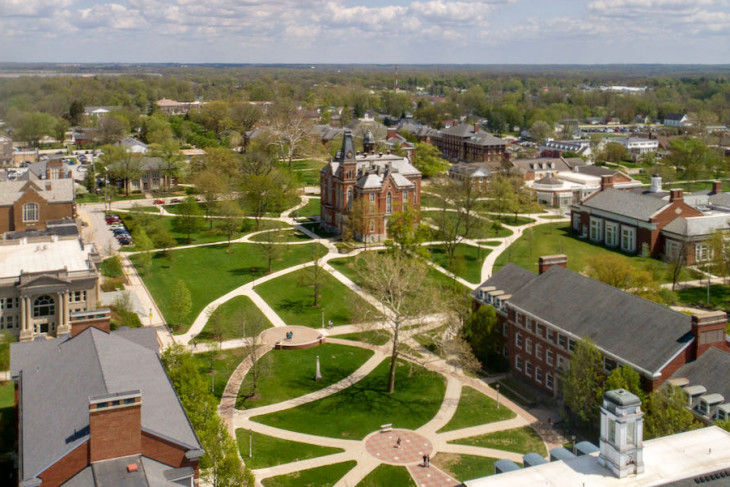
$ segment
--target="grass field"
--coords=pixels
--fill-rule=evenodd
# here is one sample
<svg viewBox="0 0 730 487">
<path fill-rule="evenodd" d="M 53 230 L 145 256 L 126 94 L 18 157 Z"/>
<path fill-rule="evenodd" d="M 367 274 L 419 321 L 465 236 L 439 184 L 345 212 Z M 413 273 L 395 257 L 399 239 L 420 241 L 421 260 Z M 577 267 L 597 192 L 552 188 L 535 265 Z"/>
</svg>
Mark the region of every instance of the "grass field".
<svg viewBox="0 0 730 487">
<path fill-rule="evenodd" d="M 196 317 L 208 303 L 234 289 L 264 274 L 266 261 L 257 245 L 251 244 L 235 244 L 230 247 L 223 245 L 185 249 L 168 252 L 170 257 L 157 253 L 152 260 L 150 269 L 138 269 L 147 287 L 167 320 L 172 321 L 172 308 L 175 304 L 172 295 L 173 289 L 178 280 L 184 281 L 192 296 L 192 308 L 175 332 L 184 333 Z M 273 270 L 279 270 L 311 260 L 315 246 L 322 247 L 318 244 L 285 246 L 282 258 L 273 262 Z M 131 260 L 137 265 L 139 260 L 134 255 Z"/>
<path fill-rule="evenodd" d="M 534 272 L 538 272 L 538 258 L 543 255 L 564 254 L 568 256 L 568 268 L 577 272 L 583 272 L 587 266 L 589 257 L 618 253 L 618 252 L 573 236 L 569 223 L 550 223 L 533 227 L 529 229 L 497 258 L 494 268 L 495 272 L 505 265 L 510 262 Z M 650 271 L 656 281 L 662 283 L 671 282 L 667 274 L 667 265 L 662 261 L 648 257 L 620 254 L 625 256 L 636 269 Z M 689 278 L 690 274 L 686 271 L 683 279 Z"/>
<path fill-rule="evenodd" d="M 535 222 L 535 219 L 528 217 L 517 215 L 516 218 L 514 214 L 505 214 L 501 215 L 494 213 L 480 213 L 485 217 L 493 221 L 498 221 L 503 224 L 513 226 L 519 226 Z"/>
<path fill-rule="evenodd" d="M 432 261 L 445 269 L 449 270 L 458 276 L 468 281 L 476 284 L 481 282 L 481 273 L 482 263 L 491 250 L 482 248 L 482 249 L 466 244 L 459 244 L 454 251 L 454 259 L 451 267 L 448 264 L 448 257 L 444 245 L 431 246 L 427 246 Z"/>
<path fill-rule="evenodd" d="M 328 343 L 316 347 L 299 350 L 274 350 L 261 357 L 261 370 L 258 385 L 258 398 L 246 398 L 252 390 L 250 374 L 245 377 L 240 390 L 237 405 L 240 409 L 259 407 L 284 401 L 310 393 L 340 381 L 354 372 L 372 356 L 373 352 L 368 349 Z M 322 380 L 314 381 L 316 356 L 319 356 Z"/>
<path fill-rule="evenodd" d="M 358 333 L 353 333 L 341 335 L 333 335 L 334 338 L 357 341 L 378 346 L 389 342 L 391 335 L 388 331 L 380 329 L 375 330 L 370 330 Z"/>
<path fill-rule="evenodd" d="M 216 333 L 211 324 L 212 320 L 220 319 L 221 327 L 221 341 L 244 337 L 245 322 L 254 319 L 259 319 L 266 323 L 267 328 L 273 326 L 265 315 L 261 311 L 251 300 L 248 296 L 236 296 L 218 307 L 211 316 L 208 322 L 201 332 L 196 336 L 196 340 L 202 342 L 217 341 Z"/>
<path fill-rule="evenodd" d="M 247 467 L 254 469 L 264 468 L 341 452 L 345 450 L 340 449 L 296 442 L 269 436 L 254 432 L 250 436 L 250 432 L 239 428 L 236 432 L 237 443 L 241 456 L 245 462 Z M 252 442 L 252 449 L 248 449 Z M 251 450 L 252 456 L 248 457 Z"/>
<path fill-rule="evenodd" d="M 498 421 L 510 419 L 515 417 L 515 413 L 502 405 L 498 410 L 496 407 L 496 401 L 478 391 L 471 387 L 465 386 L 462 389 L 457 409 L 451 420 L 438 432 L 445 432 Z"/>
<path fill-rule="evenodd" d="M 421 193 L 420 207 L 439 208 L 444 208 L 442 207 L 450 208 L 454 208 L 453 204 L 446 202 L 439 197 L 435 195 L 425 193 Z"/>
<path fill-rule="evenodd" d="M 339 463 L 297 472 L 291 474 L 278 476 L 269 478 L 262 481 L 263 487 L 330 487 L 336 484 L 338 480 L 346 474 L 356 465 L 355 461 Z"/>
<path fill-rule="evenodd" d="M 462 482 L 495 474 L 494 473 L 494 463 L 499 459 L 470 455 L 466 455 L 446 453 L 438 453 L 432 458 L 431 463 L 452 477 Z"/>
<path fill-rule="evenodd" d="M 311 240 L 311 238 L 300 231 L 289 228 L 287 229 L 281 229 L 277 231 L 273 231 L 261 233 L 254 235 L 249 238 L 249 241 L 256 242 L 267 242 L 272 241 L 277 243 L 282 242 L 297 242 Z"/>
<path fill-rule="evenodd" d="M 357 484 L 357 487 L 380 487 L 387 486 L 410 487 L 417 487 L 406 467 L 385 464 L 381 464 L 372 471 Z"/>
<path fill-rule="evenodd" d="M 445 382 L 442 376 L 412 363 L 399 361 L 396 369 L 395 392 L 390 395 L 387 391 L 389 360 L 386 359 L 368 376 L 344 390 L 322 399 L 291 409 L 266 415 L 254 417 L 254 421 L 276 427 L 309 434 L 348 439 L 361 439 L 371 432 L 377 430 L 382 424 L 391 423 L 397 428 L 416 429 L 432 419 L 440 407 L 445 389 Z"/>
<path fill-rule="evenodd" d="M 198 366 L 198 370 L 210 381 L 211 359 L 214 371 L 215 371 L 213 380 L 214 386 L 214 395 L 220 400 L 228 380 L 233 372 L 246 356 L 244 349 L 232 349 L 228 350 L 201 353 L 193 355 L 195 361 Z"/>
<path fill-rule="evenodd" d="M 299 218 L 319 216 L 320 214 L 320 205 L 321 201 L 320 198 L 316 198 L 310 197 L 308 203 L 303 207 L 295 211 L 291 216 L 298 216 Z"/>
<path fill-rule="evenodd" d="M 292 161 L 291 167 L 289 167 L 288 162 L 280 162 L 279 166 L 290 173 L 294 179 L 298 182 L 300 186 L 319 186 L 320 178 L 319 172 L 324 165 L 323 161 L 311 159 L 306 159 L 304 160 Z"/>
<path fill-rule="evenodd" d="M 453 443 L 498 449 L 523 454 L 533 452 L 537 453 L 544 457 L 547 456 L 547 450 L 544 443 L 536 432 L 531 427 L 522 427 L 513 429 L 505 430 L 458 440 L 449 443 Z"/>
<path fill-rule="evenodd" d="M 707 286 L 683 289 L 676 291 L 679 300 L 682 305 L 692 307 L 710 307 L 714 309 L 719 309 L 727 312 L 730 311 L 730 285 L 711 285 L 709 289 L 709 306 L 707 303 Z M 728 323 L 727 328 L 728 333 L 730 333 L 730 323 Z"/>
<path fill-rule="evenodd" d="M 308 276 L 313 272 L 311 267 L 293 272 L 256 286 L 255 290 L 279 315 L 287 324 L 307 326 L 315 328 L 322 327 L 322 313 L 324 308 L 324 322 L 332 321 L 334 325 L 351 324 L 356 318 L 351 310 L 353 301 L 362 299 L 325 271 L 322 271 L 317 308 L 313 306 L 314 300 L 314 288 Z"/>
<path fill-rule="evenodd" d="M 490 222 L 485 220 L 480 220 L 480 224 L 473 228 L 470 232 L 469 238 L 477 239 L 500 238 L 511 236 L 513 234 L 512 230 L 504 227 L 494 228 Z M 437 215 L 438 211 L 425 211 L 420 213 L 423 220 L 428 223 L 435 224 L 435 219 Z M 456 212 L 449 212 L 447 213 L 451 218 L 456 218 Z M 434 238 L 437 239 L 436 235 Z"/>
</svg>

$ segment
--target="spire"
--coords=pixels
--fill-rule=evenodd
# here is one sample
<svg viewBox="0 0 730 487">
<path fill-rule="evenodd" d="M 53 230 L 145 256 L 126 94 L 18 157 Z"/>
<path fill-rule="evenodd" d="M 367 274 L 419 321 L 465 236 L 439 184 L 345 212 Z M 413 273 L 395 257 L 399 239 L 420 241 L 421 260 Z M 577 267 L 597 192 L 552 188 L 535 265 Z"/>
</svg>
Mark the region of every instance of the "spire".
<svg viewBox="0 0 730 487">
<path fill-rule="evenodd" d="M 352 132 L 347 129 L 344 133 L 343 138 L 342 147 L 334 161 L 341 162 L 355 162 L 354 142 L 353 139 Z"/>
</svg>

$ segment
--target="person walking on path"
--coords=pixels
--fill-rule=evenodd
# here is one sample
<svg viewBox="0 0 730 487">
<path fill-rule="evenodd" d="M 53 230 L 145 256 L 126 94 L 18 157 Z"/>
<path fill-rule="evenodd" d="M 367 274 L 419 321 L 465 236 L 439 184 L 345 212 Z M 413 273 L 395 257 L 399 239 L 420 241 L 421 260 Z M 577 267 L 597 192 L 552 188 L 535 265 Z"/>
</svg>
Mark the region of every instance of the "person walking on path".
<svg viewBox="0 0 730 487">
<path fill-rule="evenodd" d="M 428 457 L 427 455 L 423 455 L 423 467 L 426 468 L 427 466 L 427 461 Z"/>
<path fill-rule="evenodd" d="M 401 444 L 401 440 L 400 437 L 398 437 L 396 443 L 396 448 L 400 448 Z"/>
</svg>

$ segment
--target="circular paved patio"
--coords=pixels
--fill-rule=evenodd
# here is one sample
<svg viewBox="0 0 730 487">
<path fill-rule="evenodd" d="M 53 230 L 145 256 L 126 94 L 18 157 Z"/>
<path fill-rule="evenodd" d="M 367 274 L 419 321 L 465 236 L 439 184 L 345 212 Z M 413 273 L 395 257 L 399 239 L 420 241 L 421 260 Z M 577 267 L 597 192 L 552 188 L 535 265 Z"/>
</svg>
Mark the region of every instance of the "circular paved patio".
<svg viewBox="0 0 730 487">
<path fill-rule="evenodd" d="M 283 349 L 297 349 L 308 348 L 320 344 L 320 338 L 324 338 L 320 330 L 302 326 L 281 326 L 267 329 L 262 334 L 262 339 L 265 344 L 279 347 Z M 292 338 L 287 340 L 287 334 L 292 332 Z"/>
<path fill-rule="evenodd" d="M 423 462 L 423 455 L 430 455 L 433 449 L 431 442 L 424 437 L 410 430 L 396 429 L 388 432 L 383 432 L 379 431 L 371 434 L 365 438 L 366 451 L 382 462 L 395 465 L 402 465 L 419 464 Z M 400 447 L 396 444 L 399 437 L 401 440 Z"/>
</svg>

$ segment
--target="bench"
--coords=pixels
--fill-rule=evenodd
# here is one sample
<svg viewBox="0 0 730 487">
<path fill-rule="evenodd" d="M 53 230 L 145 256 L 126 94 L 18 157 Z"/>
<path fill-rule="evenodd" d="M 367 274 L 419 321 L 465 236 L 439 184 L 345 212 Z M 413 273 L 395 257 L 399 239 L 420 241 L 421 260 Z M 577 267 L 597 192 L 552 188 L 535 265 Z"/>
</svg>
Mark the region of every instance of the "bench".
<svg viewBox="0 0 730 487">
<path fill-rule="evenodd" d="M 381 433 L 388 432 L 392 431 L 392 424 L 383 424 L 385 425 L 381 425 Z"/>
</svg>

